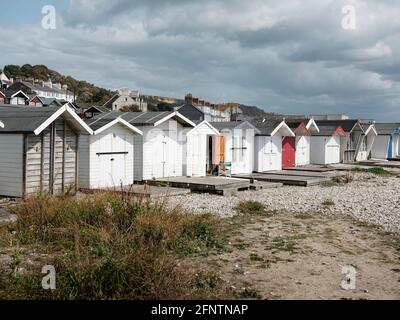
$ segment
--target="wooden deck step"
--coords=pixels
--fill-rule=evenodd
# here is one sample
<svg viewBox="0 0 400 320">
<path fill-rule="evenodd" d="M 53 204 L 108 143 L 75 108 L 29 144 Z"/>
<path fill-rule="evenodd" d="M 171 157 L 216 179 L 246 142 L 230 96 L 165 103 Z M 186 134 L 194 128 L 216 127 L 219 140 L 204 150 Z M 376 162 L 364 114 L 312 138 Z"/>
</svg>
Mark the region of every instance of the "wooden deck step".
<svg viewBox="0 0 400 320">
<path fill-rule="evenodd" d="M 283 186 L 283 184 L 282 183 L 274 182 L 270 182 L 254 180 L 250 185 L 250 190 L 257 190 L 255 191 L 266 189 L 278 188 Z"/>
<path fill-rule="evenodd" d="M 274 182 L 281 183 L 285 185 L 306 186 L 318 185 L 323 182 L 330 181 L 332 178 L 322 177 L 315 177 L 297 176 L 283 175 L 267 173 L 252 173 L 254 174 L 242 175 L 235 175 L 235 177 L 243 178 L 248 179 L 252 181 L 257 180 L 261 181 Z"/>
<path fill-rule="evenodd" d="M 290 176 L 296 176 L 311 177 L 326 178 L 330 178 L 343 176 L 346 174 L 342 172 L 338 172 L 333 170 L 321 172 L 302 171 L 300 170 L 289 170 L 285 169 L 283 170 L 265 172 L 268 174 L 272 174 Z"/>
<path fill-rule="evenodd" d="M 285 168 L 284 170 L 302 171 L 309 172 L 328 172 L 333 171 L 333 169 L 326 166 L 320 165 L 308 165 L 304 166 L 289 168 Z"/>
<path fill-rule="evenodd" d="M 193 192 L 198 192 L 213 193 L 225 195 L 230 194 L 234 191 L 249 190 L 250 188 L 250 182 L 248 179 L 244 179 L 223 177 L 171 177 L 167 178 L 163 178 L 152 180 L 147 180 L 146 183 L 152 185 L 161 186 L 167 185 L 171 187 L 178 188 L 185 188 L 189 189 Z"/>
</svg>

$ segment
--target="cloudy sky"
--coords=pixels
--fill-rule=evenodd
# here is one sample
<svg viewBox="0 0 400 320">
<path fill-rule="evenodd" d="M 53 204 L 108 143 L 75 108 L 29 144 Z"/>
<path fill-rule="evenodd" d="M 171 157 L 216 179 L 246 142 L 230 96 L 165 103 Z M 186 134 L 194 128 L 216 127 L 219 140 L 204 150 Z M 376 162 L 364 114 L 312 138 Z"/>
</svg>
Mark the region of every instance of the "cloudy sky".
<svg viewBox="0 0 400 320">
<path fill-rule="evenodd" d="M 394 119 L 400 120 L 400 0 L 221 0 L 217 1 L 205 0 L 150 0 L 0 0 L 0 22 L 1 32 L 0 67 L 6 64 L 44 64 L 62 73 L 108 88 L 129 87 L 148 94 L 182 97 L 187 91 L 214 102 L 235 101 L 246 104 L 256 105 L 273 112 L 302 114 L 323 113 L 345 113 L 359 117 L 390 121 Z M 42 28 L 42 7 L 52 4 L 56 10 L 56 30 L 47 30 Z M 342 28 L 347 16 L 341 11 L 346 4 L 354 7 L 356 20 L 355 29 Z"/>
</svg>

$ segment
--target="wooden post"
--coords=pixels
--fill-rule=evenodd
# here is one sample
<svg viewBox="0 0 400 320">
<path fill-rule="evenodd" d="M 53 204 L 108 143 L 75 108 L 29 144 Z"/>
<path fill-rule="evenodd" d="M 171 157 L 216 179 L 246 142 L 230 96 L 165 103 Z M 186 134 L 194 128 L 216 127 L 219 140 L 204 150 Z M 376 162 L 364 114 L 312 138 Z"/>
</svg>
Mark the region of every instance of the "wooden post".
<svg viewBox="0 0 400 320">
<path fill-rule="evenodd" d="M 44 134 L 42 131 L 41 136 L 41 157 L 40 174 L 40 190 L 41 194 L 43 192 L 43 188 L 44 172 Z"/>
<path fill-rule="evenodd" d="M 76 137 L 76 144 L 75 161 L 75 192 L 79 191 L 78 190 L 78 186 L 79 172 L 79 134 L 77 133 L 75 133 Z"/>
<path fill-rule="evenodd" d="M 26 196 L 26 187 L 27 169 L 27 134 L 24 134 L 23 137 L 23 152 L 22 171 L 23 175 L 22 182 L 22 198 L 25 198 Z"/>
<path fill-rule="evenodd" d="M 66 152 L 66 121 L 64 118 L 63 123 L 63 147 L 62 164 L 62 193 L 64 193 L 65 189 L 65 170 Z"/>
<path fill-rule="evenodd" d="M 55 129 L 55 125 L 54 121 L 51 125 L 50 130 L 50 155 L 49 178 L 49 191 L 52 195 L 54 192 L 54 168 L 55 162 L 54 164 L 55 158 L 54 160 L 55 152 Z"/>
</svg>

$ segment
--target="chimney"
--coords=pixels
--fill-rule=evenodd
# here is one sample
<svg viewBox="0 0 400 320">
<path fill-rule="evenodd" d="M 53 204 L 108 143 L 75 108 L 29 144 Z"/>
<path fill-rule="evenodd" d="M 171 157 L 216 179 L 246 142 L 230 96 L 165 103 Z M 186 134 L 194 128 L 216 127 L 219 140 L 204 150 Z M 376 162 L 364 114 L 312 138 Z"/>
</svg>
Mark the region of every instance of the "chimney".
<svg viewBox="0 0 400 320">
<path fill-rule="evenodd" d="M 184 102 L 185 100 L 185 105 L 192 105 L 193 103 L 193 97 L 191 93 L 187 93 L 185 96 Z"/>
</svg>

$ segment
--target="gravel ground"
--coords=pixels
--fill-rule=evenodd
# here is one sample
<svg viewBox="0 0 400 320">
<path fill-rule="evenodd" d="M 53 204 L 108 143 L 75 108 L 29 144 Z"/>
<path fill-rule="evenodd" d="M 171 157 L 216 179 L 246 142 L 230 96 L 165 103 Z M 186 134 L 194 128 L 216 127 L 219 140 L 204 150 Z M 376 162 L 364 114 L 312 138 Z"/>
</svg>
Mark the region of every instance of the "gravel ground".
<svg viewBox="0 0 400 320">
<path fill-rule="evenodd" d="M 205 194 L 193 194 L 171 197 L 170 205 L 180 205 L 190 211 L 198 213 L 214 213 L 227 218 L 235 214 L 234 208 L 240 200 L 254 200 L 262 202 L 271 210 L 286 210 L 298 213 L 312 211 L 327 214 L 350 215 L 362 221 L 383 226 L 387 231 L 400 232 L 400 178 L 395 176 L 386 177 L 363 173 L 354 173 L 354 182 L 342 185 L 327 187 L 320 186 L 306 187 L 285 186 L 280 188 L 255 191 L 238 192 L 237 196 L 227 197 Z M 323 202 L 331 202 L 331 205 L 324 205 Z"/>
</svg>

